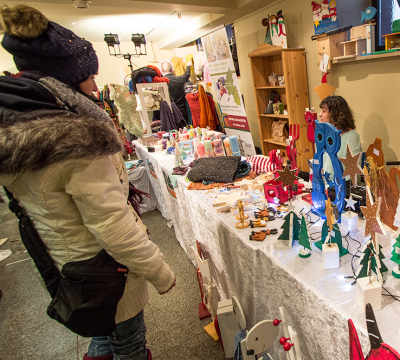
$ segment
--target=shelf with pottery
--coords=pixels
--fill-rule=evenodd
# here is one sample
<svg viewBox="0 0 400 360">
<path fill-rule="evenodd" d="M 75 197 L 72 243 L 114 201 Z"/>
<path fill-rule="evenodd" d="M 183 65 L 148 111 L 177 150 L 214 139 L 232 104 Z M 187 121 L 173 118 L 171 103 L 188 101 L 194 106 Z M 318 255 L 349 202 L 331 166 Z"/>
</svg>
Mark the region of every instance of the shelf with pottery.
<svg viewBox="0 0 400 360">
<path fill-rule="evenodd" d="M 304 110 L 309 107 L 308 87 L 305 57 L 305 51 L 303 48 L 295 49 L 285 49 L 279 46 L 274 46 L 264 43 L 248 54 L 250 60 L 259 126 L 261 145 L 263 154 L 268 155 L 269 151 L 279 148 L 287 147 L 285 143 L 276 143 L 271 141 L 272 136 L 271 129 L 274 119 L 287 121 L 286 126 L 296 124 L 300 124 L 301 130 L 299 139 L 296 143 L 298 154 L 298 164 L 300 169 L 308 169 L 307 158 L 302 154 L 312 153 L 312 145 L 307 139 L 307 131 L 303 131 L 307 126 L 304 120 Z M 268 91 L 275 90 L 280 95 L 282 103 L 287 105 L 288 115 L 264 114 L 268 104 Z M 269 77 L 272 72 L 278 75 L 284 75 L 285 86 L 269 87 Z"/>
</svg>

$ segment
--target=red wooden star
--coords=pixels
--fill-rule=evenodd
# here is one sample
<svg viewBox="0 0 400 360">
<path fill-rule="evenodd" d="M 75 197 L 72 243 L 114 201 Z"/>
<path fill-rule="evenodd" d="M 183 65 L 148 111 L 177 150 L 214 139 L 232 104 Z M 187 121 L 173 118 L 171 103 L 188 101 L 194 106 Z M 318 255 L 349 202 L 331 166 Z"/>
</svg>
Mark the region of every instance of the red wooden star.
<svg viewBox="0 0 400 360">
<path fill-rule="evenodd" d="M 381 203 L 381 198 L 379 197 L 377 201 L 373 203 L 372 201 L 372 197 L 369 186 L 367 186 L 367 205 L 365 208 L 364 206 L 360 207 L 365 218 L 366 223 L 364 236 L 371 235 L 372 240 L 374 244 L 375 249 L 379 249 L 379 244 L 376 243 L 377 238 L 374 233 L 378 233 L 386 235 L 384 228 L 379 216 Z"/>
<path fill-rule="evenodd" d="M 358 154 L 354 156 L 353 155 L 352 151 L 349 144 L 347 144 L 347 153 L 346 158 L 339 158 L 342 163 L 344 166 L 343 178 L 345 178 L 348 174 L 350 177 L 354 188 L 355 187 L 357 186 L 357 174 L 363 174 L 362 168 L 357 164 L 359 164 L 359 160 L 362 154 L 361 152 Z"/>
</svg>

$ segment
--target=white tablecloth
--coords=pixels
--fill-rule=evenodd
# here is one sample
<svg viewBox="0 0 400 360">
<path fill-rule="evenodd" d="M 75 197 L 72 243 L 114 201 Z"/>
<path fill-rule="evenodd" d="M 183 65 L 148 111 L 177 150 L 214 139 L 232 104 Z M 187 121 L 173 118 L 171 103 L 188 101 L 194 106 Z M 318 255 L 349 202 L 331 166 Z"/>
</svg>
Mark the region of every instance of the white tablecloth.
<svg viewBox="0 0 400 360">
<path fill-rule="evenodd" d="M 211 205 L 212 199 L 202 191 L 187 190 L 188 183 L 181 177 L 178 182 L 175 199 L 168 192 L 165 184 L 160 180 L 160 189 L 175 228 L 177 239 L 190 258 L 194 262 L 190 247 L 195 245 L 197 239 L 201 244 L 205 258 L 211 259 L 213 274 L 221 300 L 227 299 L 234 295 L 239 299 L 247 319 L 248 329 L 261 320 L 279 318 L 279 306 L 283 306 L 286 311 L 289 324 L 296 330 L 299 336 L 303 359 L 344 359 L 349 359 L 349 341 L 347 320 L 351 318 L 356 326 L 365 355 L 370 349 L 366 328 L 365 315 L 356 302 L 356 285 L 351 286 L 352 280 L 344 277 L 352 275 L 350 254 L 340 258 L 340 269 L 324 270 L 322 263 L 322 252 L 313 246 L 312 256 L 305 259 L 298 256 L 300 246 L 296 244 L 290 251 L 287 242 L 277 240 L 278 235 L 270 235 L 262 242 L 253 242 L 248 239 L 252 228 L 240 229 L 235 228 L 236 221 L 231 214 L 220 214 Z M 383 296 L 382 310 L 374 312 L 376 317 L 383 340 L 398 351 L 400 351 L 399 325 L 400 303 L 392 298 Z M 144 148 L 137 146 L 138 157 L 144 160 L 149 159 L 157 170 L 157 174 L 162 171 L 169 173 L 173 167 L 173 156 L 162 153 L 148 153 Z M 400 281 L 391 276 L 391 269 L 395 264 L 390 261 L 391 241 L 388 236 L 381 236 L 380 240 L 389 272 L 384 277 L 389 277 L 384 285 L 391 293 L 400 294 Z M 270 352 L 274 359 L 286 359 L 285 354 L 278 340 Z M 273 227 L 279 230 L 284 220 L 278 219 L 268 224 L 268 229 Z M 359 240 L 363 239 L 364 224 L 360 222 L 359 231 L 352 236 Z M 320 231 L 322 220 L 309 228 L 311 233 Z M 358 244 L 350 240 L 349 249 L 352 254 L 356 251 Z M 295 200 L 294 204 L 303 204 L 302 200 Z M 279 336 L 284 336 L 281 328 Z M 347 246 L 346 240 L 342 245 Z"/>
</svg>

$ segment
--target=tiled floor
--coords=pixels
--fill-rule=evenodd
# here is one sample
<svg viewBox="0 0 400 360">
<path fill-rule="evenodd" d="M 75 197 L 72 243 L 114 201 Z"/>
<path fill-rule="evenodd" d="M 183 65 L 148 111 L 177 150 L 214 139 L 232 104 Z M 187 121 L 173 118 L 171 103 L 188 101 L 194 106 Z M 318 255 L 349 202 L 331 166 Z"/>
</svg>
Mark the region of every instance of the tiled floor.
<svg viewBox="0 0 400 360">
<path fill-rule="evenodd" d="M 3 293 L 0 303 L 0 360 L 70 360 L 81 359 L 86 351 L 90 340 L 74 334 L 47 316 L 46 310 L 50 297 L 39 281 L 32 264 L 19 237 L 17 222 L 4 203 L 0 203 L 0 238 L 10 238 L 0 249 L 1 250 L 11 249 L 13 253 L 9 258 L 0 262 L 0 288 Z M 170 293 L 160 296 L 154 288 L 150 285 L 151 299 L 145 310 L 145 319 L 148 331 L 147 336 L 148 346 L 152 351 L 154 360 L 192 359 L 191 360 L 225 359 L 223 351 L 219 343 L 215 343 L 202 328 L 210 323 L 210 318 L 200 321 L 198 317 L 199 288 L 196 279 L 196 271 L 177 241 L 173 229 L 169 229 L 158 211 L 154 211 L 143 215 L 145 224 L 149 227 L 152 239 L 161 249 L 166 261 L 177 275 L 177 285 Z"/>
</svg>

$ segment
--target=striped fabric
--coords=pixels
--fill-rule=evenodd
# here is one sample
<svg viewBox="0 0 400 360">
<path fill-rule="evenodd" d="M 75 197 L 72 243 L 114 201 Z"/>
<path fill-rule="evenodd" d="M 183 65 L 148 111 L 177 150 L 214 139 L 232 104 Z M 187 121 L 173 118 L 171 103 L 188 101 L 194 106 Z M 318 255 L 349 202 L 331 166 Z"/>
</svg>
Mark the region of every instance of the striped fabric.
<svg viewBox="0 0 400 360">
<path fill-rule="evenodd" d="M 275 170 L 275 164 L 274 164 L 270 161 L 269 157 L 261 155 L 255 155 L 246 159 L 246 161 L 250 163 L 252 167 L 252 171 L 258 173 L 256 174 L 271 172 Z"/>
</svg>

